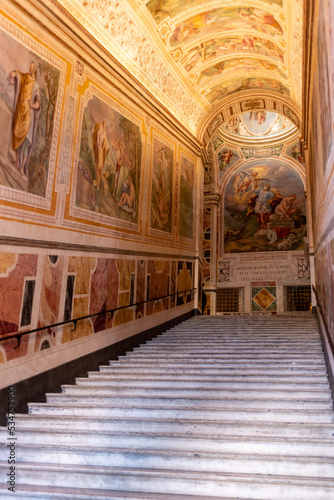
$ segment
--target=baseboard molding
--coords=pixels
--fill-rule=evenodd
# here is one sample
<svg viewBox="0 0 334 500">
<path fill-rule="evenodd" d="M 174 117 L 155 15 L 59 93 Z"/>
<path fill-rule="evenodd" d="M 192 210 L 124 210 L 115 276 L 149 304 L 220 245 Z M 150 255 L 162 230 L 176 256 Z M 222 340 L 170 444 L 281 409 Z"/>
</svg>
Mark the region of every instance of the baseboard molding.
<svg viewBox="0 0 334 500">
<path fill-rule="evenodd" d="M 45 402 L 45 393 L 61 393 L 61 385 L 68 384 L 75 384 L 75 377 L 86 377 L 88 371 L 98 371 L 99 365 L 108 364 L 108 360 L 115 360 L 119 356 L 123 355 L 128 351 L 149 340 L 155 337 L 164 331 L 183 321 L 199 314 L 198 308 L 166 322 L 162 324 L 139 333 L 119 342 L 89 354 L 25 380 L 14 384 L 16 393 L 15 400 L 15 409 L 16 413 L 28 413 L 28 402 Z M 0 389 L 0 426 L 7 426 L 8 388 Z"/>
</svg>

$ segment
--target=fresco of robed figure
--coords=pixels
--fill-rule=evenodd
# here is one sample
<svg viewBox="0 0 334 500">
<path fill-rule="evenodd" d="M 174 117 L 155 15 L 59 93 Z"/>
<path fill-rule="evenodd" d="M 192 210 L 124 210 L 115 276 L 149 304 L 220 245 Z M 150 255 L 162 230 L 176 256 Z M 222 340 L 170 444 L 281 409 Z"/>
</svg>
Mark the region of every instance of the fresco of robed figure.
<svg viewBox="0 0 334 500">
<path fill-rule="evenodd" d="M 0 28 L 0 176 L 0 184 L 18 190 L 45 197 L 48 179 L 50 154 L 60 75 L 60 71 Z"/>
<path fill-rule="evenodd" d="M 195 176 L 194 163 L 181 155 L 180 188 L 179 220 L 179 235 L 191 239 L 193 238 L 193 220 L 194 204 L 193 200 L 194 194 L 194 188 Z"/>
<path fill-rule="evenodd" d="M 80 154 L 77 173 L 76 205 L 81 208 L 112 217 L 131 222 L 137 222 L 142 154 L 142 141 L 139 126 L 96 96 L 92 96 L 84 110 L 81 133 Z"/>
<path fill-rule="evenodd" d="M 225 193 L 224 236 L 224 253 L 231 253 L 269 251 L 298 250 L 303 248 L 303 239 L 306 235 L 306 210 L 303 184 L 297 172 L 287 164 L 273 160 L 261 160 L 252 163 L 237 172 L 228 183 Z"/>
<path fill-rule="evenodd" d="M 170 233 L 172 229 L 172 181 L 173 175 L 174 153 L 173 149 L 165 144 L 157 138 L 155 137 L 153 147 L 153 172 L 151 202 L 151 228 L 154 229 Z"/>
</svg>

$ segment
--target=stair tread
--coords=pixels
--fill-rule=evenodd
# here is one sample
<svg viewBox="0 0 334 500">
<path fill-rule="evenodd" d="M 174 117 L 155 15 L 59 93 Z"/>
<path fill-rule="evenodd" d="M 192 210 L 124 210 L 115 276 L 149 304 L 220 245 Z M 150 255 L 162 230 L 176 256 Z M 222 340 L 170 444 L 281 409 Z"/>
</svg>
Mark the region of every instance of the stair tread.
<svg viewBox="0 0 334 500">
<path fill-rule="evenodd" d="M 69 471 L 84 474 L 88 472 L 93 471 L 95 475 L 108 473 L 108 475 L 117 474 L 123 474 L 125 477 L 133 474 L 142 477 L 154 476 L 159 477 L 174 477 L 187 476 L 191 478 L 197 479 L 201 478 L 205 479 L 210 478 L 214 480 L 229 479 L 248 481 L 279 483 L 284 484 L 285 481 L 300 483 L 311 487 L 313 483 L 323 483 L 334 488 L 334 478 L 326 478 L 283 475 L 238 473 L 203 472 L 174 469 L 151 469 L 147 468 L 143 469 L 132 467 L 123 468 L 121 467 L 104 467 L 93 465 L 85 466 L 71 465 L 70 470 L 67 465 L 57 464 L 52 464 L 38 463 L 39 473 L 50 470 L 52 472 L 57 470 L 65 473 Z M 36 470 L 36 462 L 20 463 L 20 470 L 27 469 L 34 471 Z M 0 461 L 0 468 L 5 469 L 9 466 L 6 461 Z"/>
<path fill-rule="evenodd" d="M 147 440 L 151 437 L 182 439 L 200 440 L 203 439 L 207 440 L 229 442 L 241 441 L 266 443 L 271 442 L 289 444 L 305 444 L 326 445 L 333 446 L 333 457 L 334 455 L 334 438 L 330 439 L 315 437 L 300 438 L 292 437 L 287 438 L 274 436 L 263 438 L 257 436 L 229 435 L 228 436 L 216 434 L 214 436 L 210 434 L 200 433 L 195 434 L 175 432 L 171 433 L 163 432 L 153 432 L 148 430 L 144 435 Z M 69 430 L 64 431 L 59 429 L 47 430 L 31 425 L 30 427 L 16 428 L 16 435 L 20 436 L 23 433 L 37 433 L 42 436 L 53 434 L 57 435 L 64 434 L 69 435 L 73 434 L 84 435 L 92 435 L 90 431 L 79 429 L 73 427 Z M 98 435 L 110 437 L 119 437 L 123 436 L 128 437 L 142 437 L 143 431 L 106 431 L 98 429 L 94 431 L 94 435 Z M 0 427 L 0 432 L 8 435 L 8 427 Z M 24 415 L 30 419 L 31 415 Z M 333 425 L 333 433 L 334 431 L 334 423 Z"/>
<path fill-rule="evenodd" d="M 74 453 L 79 452 L 87 454 L 97 453 L 118 454 L 143 455 L 150 455 L 166 457 L 186 457 L 209 458 L 222 460 L 226 459 L 233 460 L 245 460 L 252 461 L 261 460 L 281 462 L 283 461 L 292 462 L 313 463 L 325 463 L 334 464 L 334 456 L 315 456 L 279 455 L 261 454 L 212 452 L 181 450 L 160 450 L 140 448 L 133 449 L 129 448 L 115 448 L 108 446 L 107 448 L 99 446 L 69 445 L 56 444 L 52 445 L 47 444 L 43 446 L 42 451 L 39 445 L 28 443 L 20 443 L 20 450 L 29 450 L 29 449 L 46 452 L 50 454 L 62 452 Z M 24 463 L 17 458 L 16 463 Z"/>
<path fill-rule="evenodd" d="M 115 500 L 119 499 L 130 500 L 217 500 L 217 497 L 197 495 L 175 494 L 163 493 L 137 492 L 114 490 L 109 489 L 105 490 L 90 488 L 66 488 L 58 486 L 52 486 L 36 488 L 30 485 L 20 484 L 16 487 L 15 494 L 15 499 L 19 499 L 21 494 L 25 494 L 21 498 L 25 500 L 26 498 L 43 499 L 42 495 L 48 494 L 48 498 L 56 500 L 68 499 L 73 500 L 99 500 Z M 235 498 L 219 496 L 219 500 L 235 500 Z M 0 485 L 0 496 L 2 496 L 1 491 L 5 490 L 7 493 L 7 486 Z M 253 497 L 243 497 L 243 500 L 260 500 Z M 7 497 L 12 498 L 12 493 Z"/>
</svg>

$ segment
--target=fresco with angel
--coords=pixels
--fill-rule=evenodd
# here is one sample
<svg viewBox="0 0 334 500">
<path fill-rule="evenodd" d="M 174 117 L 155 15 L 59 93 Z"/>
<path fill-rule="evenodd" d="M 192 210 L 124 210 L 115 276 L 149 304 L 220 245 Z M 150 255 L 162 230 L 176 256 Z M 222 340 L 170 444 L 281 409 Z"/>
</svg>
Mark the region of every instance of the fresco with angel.
<svg viewBox="0 0 334 500">
<path fill-rule="evenodd" d="M 306 208 L 303 183 L 299 175 L 292 167 L 278 160 L 256 160 L 238 171 L 230 180 L 225 190 L 224 223 L 224 253 L 231 253 L 269 251 L 298 250 L 303 248 L 304 237 L 306 236 Z"/>
</svg>

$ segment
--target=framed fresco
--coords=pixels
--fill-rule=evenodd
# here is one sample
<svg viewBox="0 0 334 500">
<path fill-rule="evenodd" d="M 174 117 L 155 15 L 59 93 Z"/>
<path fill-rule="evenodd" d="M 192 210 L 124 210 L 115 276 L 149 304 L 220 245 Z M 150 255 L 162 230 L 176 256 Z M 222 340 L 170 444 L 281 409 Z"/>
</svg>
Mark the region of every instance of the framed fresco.
<svg viewBox="0 0 334 500">
<path fill-rule="evenodd" d="M 304 241 L 303 239 L 306 235 L 306 206 L 303 181 L 294 168 L 284 161 L 274 159 L 252 160 L 245 166 L 237 171 L 230 179 L 225 190 L 224 235 L 224 253 L 299 250 L 303 249 Z"/>
<path fill-rule="evenodd" d="M 155 134 L 152 142 L 151 163 L 151 183 L 150 214 L 150 228 L 153 232 L 157 231 L 172 235 L 173 190 L 173 179 L 175 152 L 175 145 Z"/>
<path fill-rule="evenodd" d="M 66 64 L 51 51 L 39 44 L 5 19 L 1 17 L 0 22 L 0 198 L 50 210 L 55 170 L 61 111 L 64 92 Z"/>
<path fill-rule="evenodd" d="M 135 117 L 122 107 L 108 95 L 92 86 L 85 94 L 80 105 L 79 120 L 80 132 L 77 139 L 74 175 L 71 204 L 71 214 L 86 220 L 90 220 L 116 226 L 127 224 L 138 224 L 143 149 L 142 128 L 142 121 Z"/>
<path fill-rule="evenodd" d="M 317 39 L 317 52 L 318 60 L 317 73 L 319 89 L 319 100 L 317 104 L 319 105 L 319 117 L 318 130 L 317 134 L 321 133 L 321 140 L 318 141 L 318 146 L 321 150 L 320 156 L 323 168 L 323 172 L 325 173 L 328 159 L 331 151 L 333 142 L 332 121 L 331 93 L 334 89 L 331 90 L 329 58 L 330 51 L 327 39 L 328 35 L 328 29 L 326 24 L 327 4 L 322 0 L 321 0 L 319 6 L 318 36 Z"/>
<path fill-rule="evenodd" d="M 194 235 L 194 200 L 195 178 L 195 164 L 193 159 L 191 159 L 183 154 L 180 155 L 180 170 L 179 193 L 179 237 L 186 238 L 192 240 Z"/>
<path fill-rule="evenodd" d="M 226 146 L 228 147 L 223 147 L 218 153 L 218 158 L 219 178 L 221 179 L 228 169 L 235 163 L 240 160 L 240 156 L 237 150 L 233 149 L 230 149 L 230 146 Z"/>
</svg>

